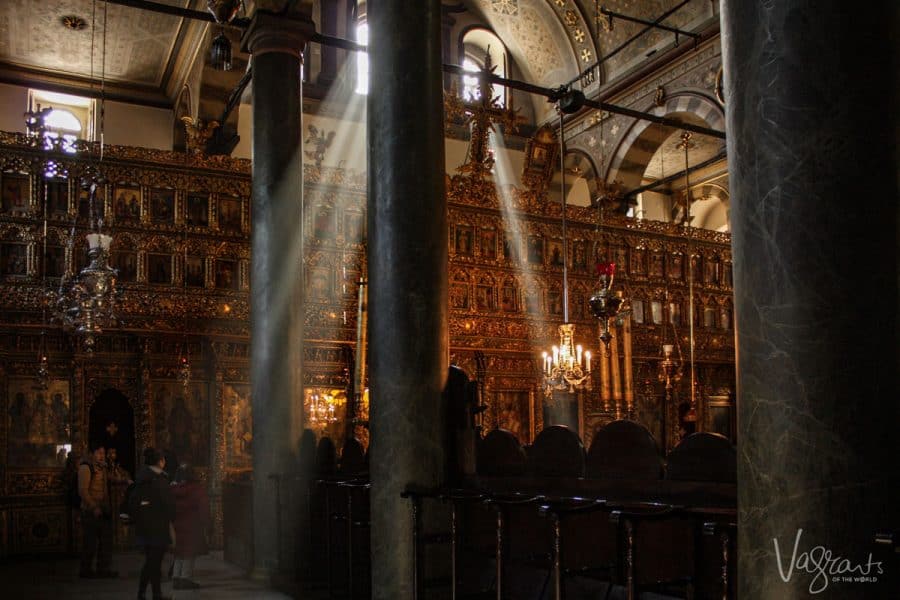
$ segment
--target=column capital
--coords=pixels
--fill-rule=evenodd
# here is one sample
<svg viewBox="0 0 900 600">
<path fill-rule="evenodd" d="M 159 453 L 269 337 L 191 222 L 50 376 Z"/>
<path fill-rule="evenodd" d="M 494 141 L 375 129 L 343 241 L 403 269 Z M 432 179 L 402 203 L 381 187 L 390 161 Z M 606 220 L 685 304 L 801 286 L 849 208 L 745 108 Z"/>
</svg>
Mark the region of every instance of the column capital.
<svg viewBox="0 0 900 600">
<path fill-rule="evenodd" d="M 257 56 L 271 52 L 289 54 L 302 59 L 303 50 L 310 39 L 316 32 L 315 24 L 309 16 L 302 14 L 280 15 L 267 11 L 257 10 L 241 39 L 241 50 Z"/>
</svg>

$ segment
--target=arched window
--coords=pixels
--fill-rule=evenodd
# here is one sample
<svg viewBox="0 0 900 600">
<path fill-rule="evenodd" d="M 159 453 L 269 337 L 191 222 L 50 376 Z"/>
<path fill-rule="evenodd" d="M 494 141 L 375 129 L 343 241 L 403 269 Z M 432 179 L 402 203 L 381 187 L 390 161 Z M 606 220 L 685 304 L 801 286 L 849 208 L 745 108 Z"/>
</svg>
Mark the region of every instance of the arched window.
<svg viewBox="0 0 900 600">
<path fill-rule="evenodd" d="M 483 69 L 489 57 L 495 75 L 502 77 L 507 77 L 507 64 L 508 60 L 506 49 L 499 37 L 489 30 L 482 28 L 474 28 L 467 31 L 463 36 L 461 41 L 462 49 L 462 65 L 465 71 L 477 72 Z M 463 86 L 462 93 L 465 100 L 472 101 L 480 99 L 481 93 L 476 77 L 463 76 Z M 498 101 L 501 105 L 506 106 L 506 87 L 495 85 L 492 88 L 492 97 L 499 97 Z"/>
<path fill-rule="evenodd" d="M 78 139 L 91 140 L 93 135 L 92 123 L 94 112 L 94 101 L 88 98 L 38 90 L 29 90 L 29 111 L 36 111 L 43 107 L 52 107 L 50 111 L 44 118 L 45 136 L 48 140 L 47 145 L 51 146 L 50 139 L 60 139 L 64 140 L 59 147 L 66 152 L 75 152 L 74 142 Z"/>
</svg>

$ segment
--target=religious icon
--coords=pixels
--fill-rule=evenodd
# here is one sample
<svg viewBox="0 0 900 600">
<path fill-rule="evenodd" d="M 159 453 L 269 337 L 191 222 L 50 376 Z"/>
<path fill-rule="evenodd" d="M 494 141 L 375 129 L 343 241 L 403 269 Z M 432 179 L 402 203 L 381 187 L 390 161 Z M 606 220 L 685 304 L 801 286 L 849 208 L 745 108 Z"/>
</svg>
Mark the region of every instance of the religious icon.
<svg viewBox="0 0 900 600">
<path fill-rule="evenodd" d="M 174 216 L 175 190 L 169 189 L 152 189 L 150 195 L 150 218 L 153 223 L 170 224 L 174 222 Z"/>
<path fill-rule="evenodd" d="M 555 315 L 563 315 L 563 306 L 562 293 L 558 290 L 550 290 L 548 293 L 548 303 L 549 313 Z"/>
<path fill-rule="evenodd" d="M 61 246 L 48 246 L 47 251 L 45 273 L 47 277 L 61 277 L 65 271 L 65 248 Z"/>
<path fill-rule="evenodd" d="M 452 283 L 450 286 L 449 295 L 450 307 L 453 309 L 465 310 L 469 308 L 469 289 L 467 284 L 461 283 Z"/>
<path fill-rule="evenodd" d="M 703 312 L 703 326 L 707 328 L 715 328 L 716 324 L 716 312 L 715 308 L 711 307 L 704 307 Z"/>
<path fill-rule="evenodd" d="M 180 462 L 187 462 L 196 466 L 208 465 L 209 441 L 207 420 L 202 417 L 208 413 L 206 384 L 202 382 L 191 383 L 187 388 L 177 382 L 167 381 L 155 381 L 151 384 L 154 389 L 153 398 L 157 439 L 164 448 L 172 452 Z"/>
<path fill-rule="evenodd" d="M 720 329 L 727 330 L 731 328 L 731 315 L 732 313 L 730 307 L 726 306 L 722 306 L 720 310 Z"/>
<path fill-rule="evenodd" d="M 472 256 L 473 252 L 473 228 L 470 226 L 457 225 L 455 231 L 455 251 L 457 255 L 468 256 Z"/>
<path fill-rule="evenodd" d="M 346 243 L 351 244 L 359 244 L 364 241 L 365 233 L 365 218 L 362 212 L 348 210 L 344 214 L 344 238 Z"/>
<path fill-rule="evenodd" d="M 651 252 L 651 265 L 650 272 L 651 276 L 661 278 L 664 276 L 664 256 L 662 252 L 658 251 Z"/>
<path fill-rule="evenodd" d="M 662 304 L 660 301 L 651 301 L 651 316 L 653 324 L 661 324 L 663 321 L 662 311 L 663 313 Z"/>
<path fill-rule="evenodd" d="M 250 386 L 245 384 L 226 383 L 223 387 L 223 396 L 225 417 L 226 447 L 226 466 L 230 468 L 248 468 L 252 466 L 252 408 L 250 390 Z"/>
<path fill-rule="evenodd" d="M 481 229 L 481 254 L 484 259 L 493 260 L 497 258 L 497 232 L 493 229 Z"/>
<path fill-rule="evenodd" d="M 149 283 L 158 284 L 165 284 L 167 285 L 172 283 L 172 256 L 168 254 L 147 254 L 147 277 Z"/>
<path fill-rule="evenodd" d="M 321 268 L 314 268 L 309 270 L 309 299 L 319 301 L 331 301 L 329 269 Z"/>
<path fill-rule="evenodd" d="M 484 285 L 478 285 L 475 289 L 475 293 L 476 309 L 482 311 L 490 311 L 494 310 L 494 298 L 493 287 Z"/>
<path fill-rule="evenodd" d="M 208 227 L 209 223 L 209 194 L 189 192 L 186 197 L 186 213 L 185 217 L 187 225 L 197 227 Z"/>
<path fill-rule="evenodd" d="M 732 286 L 732 263 L 729 261 L 725 261 L 723 264 L 723 285 L 730 289 Z"/>
<path fill-rule="evenodd" d="M 632 273 L 639 274 L 644 274 L 646 271 L 646 249 L 642 246 L 637 246 L 632 250 L 630 269 Z"/>
<path fill-rule="evenodd" d="M 683 278 L 683 255 L 679 252 L 675 252 L 670 255 L 669 266 L 669 276 L 671 279 L 680 280 Z"/>
<path fill-rule="evenodd" d="M 518 246 L 517 246 L 514 238 L 510 235 L 505 235 L 503 241 L 503 256 L 506 261 L 516 263 L 520 260 L 520 255 Z"/>
<path fill-rule="evenodd" d="M 671 324 L 676 326 L 680 326 L 682 322 L 681 319 L 681 302 L 673 301 L 669 303 L 669 320 Z"/>
<path fill-rule="evenodd" d="M 630 303 L 632 311 L 632 317 L 635 323 L 644 323 L 644 305 L 642 300 L 638 299 L 632 299 Z"/>
<path fill-rule="evenodd" d="M 497 391 L 494 395 L 496 405 L 495 414 L 497 428 L 504 429 L 514 434 L 520 443 L 527 443 L 530 439 L 530 425 L 529 395 L 527 391 Z"/>
<path fill-rule="evenodd" d="M 6 213 L 21 214 L 27 212 L 28 208 L 30 191 L 30 181 L 27 175 L 15 173 L 2 173 L 2 191 L 0 191 L 0 197 L 2 205 L 2 211 Z"/>
<path fill-rule="evenodd" d="M 205 261 L 202 257 L 192 256 L 187 256 L 185 262 L 185 285 L 189 287 L 205 287 Z"/>
<path fill-rule="evenodd" d="M 137 254 L 133 252 L 114 252 L 111 258 L 112 266 L 118 270 L 118 280 L 125 282 L 132 282 L 136 281 L 137 273 Z"/>
<path fill-rule="evenodd" d="M 517 300 L 518 292 L 515 286 L 507 285 L 501 288 L 501 309 L 506 312 L 518 312 L 518 304 Z"/>
<path fill-rule="evenodd" d="M 701 259 L 699 255 L 692 255 L 690 261 L 690 269 L 692 281 L 695 283 L 699 283 L 701 281 L 700 277 L 701 273 Z"/>
<path fill-rule="evenodd" d="M 46 390 L 35 389 L 31 380 L 20 380 L 14 379 L 9 381 L 8 388 L 9 405 L 8 412 L 8 464 L 20 467 L 58 467 L 58 445 L 64 445 L 70 442 L 70 438 L 68 381 L 60 380 L 50 381 Z"/>
<path fill-rule="evenodd" d="M 242 214 L 242 204 L 240 198 L 228 197 L 220 197 L 218 204 L 218 221 L 219 229 L 224 232 L 237 234 L 241 232 Z"/>
<path fill-rule="evenodd" d="M 27 249 L 25 244 L 13 243 L 0 244 L 0 271 L 5 275 L 23 276 L 27 274 Z"/>
<path fill-rule="evenodd" d="M 335 213 L 333 207 L 326 205 L 320 205 L 315 208 L 313 224 L 313 235 L 316 240 L 331 240 L 335 238 L 336 232 Z"/>
<path fill-rule="evenodd" d="M 705 283 L 715 285 L 718 283 L 719 269 L 720 265 L 718 261 L 714 259 L 706 259 L 704 266 L 704 279 Z"/>
<path fill-rule="evenodd" d="M 216 260 L 215 267 L 215 286 L 220 289 L 231 289 L 236 290 L 239 286 L 237 269 L 237 265 L 236 261 L 228 260 Z"/>
<path fill-rule="evenodd" d="M 587 270 L 587 243 L 584 241 L 574 241 L 573 258 L 573 269 L 577 271 L 583 272 Z"/>
<path fill-rule="evenodd" d="M 527 242 L 527 261 L 531 264 L 543 264 L 544 249 L 543 240 L 540 236 L 534 235 L 529 235 Z"/>
<path fill-rule="evenodd" d="M 550 260 L 550 266 L 560 267 L 564 266 L 563 245 L 561 239 L 553 239 L 548 242 L 548 249 Z"/>
<path fill-rule="evenodd" d="M 538 290 L 531 288 L 525 290 L 525 307 L 527 312 L 532 315 L 539 315 L 541 312 L 541 305 L 540 294 Z"/>
<path fill-rule="evenodd" d="M 91 218 L 90 192 L 86 189 L 78 189 L 77 213 L 79 220 L 89 221 Z M 98 186 L 95 193 L 93 209 L 93 218 L 97 219 L 101 219 L 105 217 L 105 186 Z"/>
<path fill-rule="evenodd" d="M 47 200 L 48 216 L 63 217 L 67 214 L 69 209 L 68 202 L 69 197 L 68 188 L 68 180 L 50 180 L 46 182 L 47 190 Z"/>
<path fill-rule="evenodd" d="M 123 222 L 136 223 L 140 221 L 141 213 L 141 191 L 139 187 L 123 186 L 117 186 L 114 195 L 113 213 L 116 221 Z"/>
</svg>

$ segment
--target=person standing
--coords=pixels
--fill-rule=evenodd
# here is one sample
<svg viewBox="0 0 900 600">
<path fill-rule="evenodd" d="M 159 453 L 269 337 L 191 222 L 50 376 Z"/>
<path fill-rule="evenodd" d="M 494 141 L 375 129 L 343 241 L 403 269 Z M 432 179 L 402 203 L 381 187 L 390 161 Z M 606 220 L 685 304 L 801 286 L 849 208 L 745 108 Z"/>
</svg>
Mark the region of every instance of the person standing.
<svg viewBox="0 0 900 600">
<path fill-rule="evenodd" d="M 135 485 L 130 493 L 128 503 L 129 513 L 134 520 L 136 542 L 145 552 L 145 561 L 140 574 L 138 593 L 138 600 L 146 599 L 145 593 L 147 584 L 151 585 L 153 600 L 164 600 L 161 589 L 161 565 L 166 549 L 171 543 L 170 528 L 175 516 L 175 504 L 164 469 L 166 465 L 166 460 L 162 453 L 153 448 L 146 448 L 143 455 L 144 465 L 137 475 Z"/>
<path fill-rule="evenodd" d="M 106 474 L 105 447 L 97 441 L 92 441 L 89 448 L 90 452 L 79 464 L 77 478 L 83 536 L 83 545 L 81 561 L 80 578 L 115 578 L 118 574 L 111 570 L 112 532 L 112 513 Z M 96 554 L 97 560 L 97 571 L 91 569 Z"/>
<path fill-rule="evenodd" d="M 197 556 L 208 552 L 206 535 L 211 522 L 210 506 L 205 484 L 197 480 L 193 469 L 189 464 L 183 463 L 176 472 L 175 481 L 172 490 L 176 505 L 175 530 L 176 543 L 175 550 L 175 560 L 173 573 L 174 589 L 195 589 L 201 587 L 192 580 L 194 563 Z"/>
</svg>

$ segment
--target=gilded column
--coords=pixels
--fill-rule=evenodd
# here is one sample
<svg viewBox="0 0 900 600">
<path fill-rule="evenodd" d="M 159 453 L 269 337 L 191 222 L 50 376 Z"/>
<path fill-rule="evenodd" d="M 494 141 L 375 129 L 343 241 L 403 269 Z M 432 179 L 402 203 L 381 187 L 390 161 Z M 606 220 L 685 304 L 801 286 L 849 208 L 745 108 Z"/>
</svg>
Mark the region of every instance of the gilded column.
<svg viewBox="0 0 900 600">
<path fill-rule="evenodd" d="M 620 369 L 618 347 L 618 339 L 621 331 L 613 331 L 613 336 L 609 344 L 610 368 L 612 395 L 613 400 L 619 405 L 622 399 L 621 373 Z"/>
<path fill-rule="evenodd" d="M 610 352 L 608 344 L 601 340 L 599 346 L 601 356 L 600 359 L 601 399 L 603 403 L 603 408 L 604 412 L 608 412 L 610 407 L 611 395 L 610 370 Z"/>
<path fill-rule="evenodd" d="M 622 329 L 623 335 L 623 362 L 624 384 L 623 395 L 626 407 L 626 414 L 632 414 L 632 409 L 634 401 L 633 369 L 632 360 L 632 329 L 631 314 L 625 316 Z"/>
</svg>

